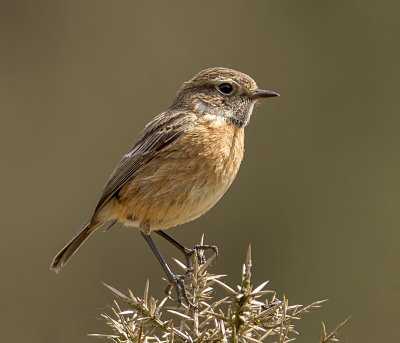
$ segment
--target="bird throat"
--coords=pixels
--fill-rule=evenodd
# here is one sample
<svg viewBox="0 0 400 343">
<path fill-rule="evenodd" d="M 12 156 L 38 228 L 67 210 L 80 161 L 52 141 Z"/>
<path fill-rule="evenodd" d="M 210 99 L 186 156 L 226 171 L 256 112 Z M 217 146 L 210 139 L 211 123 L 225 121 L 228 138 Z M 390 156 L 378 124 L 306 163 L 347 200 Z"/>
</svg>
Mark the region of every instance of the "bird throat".
<svg viewBox="0 0 400 343">
<path fill-rule="evenodd" d="M 230 122 L 238 128 L 242 128 L 246 126 L 249 120 L 251 113 L 253 109 L 253 104 L 250 108 L 247 113 L 243 113 L 243 116 L 239 116 L 232 110 L 228 109 L 222 109 L 218 107 L 215 107 L 201 100 L 197 100 L 194 107 L 195 111 L 201 115 L 213 115 L 222 119 Z"/>
</svg>

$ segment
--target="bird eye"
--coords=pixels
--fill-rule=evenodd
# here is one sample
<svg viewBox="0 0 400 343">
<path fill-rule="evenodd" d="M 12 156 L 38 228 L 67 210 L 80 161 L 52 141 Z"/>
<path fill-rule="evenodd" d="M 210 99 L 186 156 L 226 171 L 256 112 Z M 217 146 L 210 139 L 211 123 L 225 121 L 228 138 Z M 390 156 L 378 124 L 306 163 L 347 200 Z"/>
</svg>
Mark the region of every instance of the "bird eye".
<svg viewBox="0 0 400 343">
<path fill-rule="evenodd" d="M 218 88 L 219 91 L 224 94 L 227 95 L 231 93 L 232 93 L 233 89 L 232 85 L 231 85 L 228 83 L 223 83 L 219 85 Z"/>
</svg>

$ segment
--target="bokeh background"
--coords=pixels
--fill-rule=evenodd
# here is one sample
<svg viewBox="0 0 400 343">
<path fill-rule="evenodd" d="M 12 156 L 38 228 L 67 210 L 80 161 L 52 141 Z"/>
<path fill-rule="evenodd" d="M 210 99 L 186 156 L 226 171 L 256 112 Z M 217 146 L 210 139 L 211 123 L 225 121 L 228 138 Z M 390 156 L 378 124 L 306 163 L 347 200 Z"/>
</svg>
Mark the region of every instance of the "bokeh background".
<svg viewBox="0 0 400 343">
<path fill-rule="evenodd" d="M 50 261 L 90 214 L 111 171 L 146 123 L 170 104 L 181 83 L 202 69 L 213 66 L 225 66 L 249 73 L 261 87 L 279 92 L 282 97 L 268 100 L 258 107 L 246 132 L 246 155 L 239 174 L 230 190 L 208 215 L 168 232 L 189 246 L 198 242 L 202 233 L 206 232 L 206 241 L 219 245 L 221 255 L 212 271 L 229 274 L 228 283 L 238 283 L 248 243 L 253 243 L 255 284 L 269 278 L 271 288 L 288 297 L 291 303 L 307 304 L 315 300 L 329 298 L 329 302 L 299 322 L 300 342 L 318 342 L 322 319 L 330 330 L 351 313 L 352 318 L 340 336 L 344 342 L 397 342 L 400 338 L 398 327 L 400 301 L 399 244 L 400 205 L 399 112 L 399 4 L 394 1 L 200 1 L 196 2 L 72 1 L 1 1 L 0 5 L 0 82 L 1 148 L 0 331 L 3 342 L 93 342 L 86 333 L 109 332 L 99 315 L 113 301 L 110 294 L 100 283 L 101 279 L 123 291 L 129 288 L 138 293 L 142 292 L 146 278 L 150 277 L 152 294 L 162 296 L 161 268 L 137 231 L 118 226 L 106 233 L 99 232 L 92 237 L 58 276 L 48 270 Z M 154 237 L 167 260 L 179 254 L 166 243 Z"/>
</svg>

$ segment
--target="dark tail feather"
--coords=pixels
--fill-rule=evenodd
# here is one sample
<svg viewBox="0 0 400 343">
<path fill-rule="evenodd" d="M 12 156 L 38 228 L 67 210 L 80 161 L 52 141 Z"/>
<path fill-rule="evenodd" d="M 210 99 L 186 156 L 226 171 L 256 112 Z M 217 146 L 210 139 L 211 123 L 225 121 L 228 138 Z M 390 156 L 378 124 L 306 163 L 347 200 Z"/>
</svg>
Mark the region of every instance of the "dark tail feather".
<svg viewBox="0 0 400 343">
<path fill-rule="evenodd" d="M 90 218 L 81 228 L 77 233 L 58 254 L 54 258 L 51 264 L 50 269 L 58 273 L 61 269 L 67 262 L 70 258 L 86 240 L 97 228 L 104 223 L 92 223 L 90 226 Z"/>
</svg>

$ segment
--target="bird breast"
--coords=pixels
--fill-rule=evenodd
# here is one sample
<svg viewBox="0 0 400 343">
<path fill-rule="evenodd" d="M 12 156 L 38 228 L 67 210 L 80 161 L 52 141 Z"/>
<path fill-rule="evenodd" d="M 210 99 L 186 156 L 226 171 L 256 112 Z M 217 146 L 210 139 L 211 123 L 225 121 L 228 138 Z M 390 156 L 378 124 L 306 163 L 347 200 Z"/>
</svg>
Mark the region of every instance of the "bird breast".
<svg viewBox="0 0 400 343">
<path fill-rule="evenodd" d="M 127 225 L 138 226 L 142 223 L 146 223 L 150 230 L 165 229 L 195 219 L 207 211 L 222 197 L 233 181 L 237 173 L 243 156 L 244 140 L 244 131 L 219 116 L 211 115 L 200 116 L 196 124 L 158 154 L 156 158 L 152 160 L 140 169 L 131 182 L 121 189 L 118 201 L 115 205 L 115 217 L 122 221 Z"/>
</svg>

